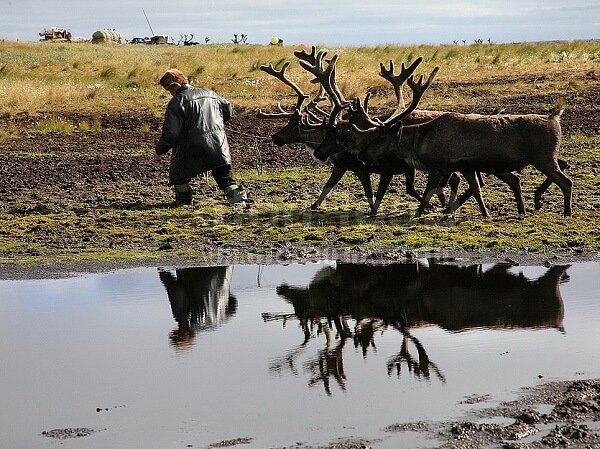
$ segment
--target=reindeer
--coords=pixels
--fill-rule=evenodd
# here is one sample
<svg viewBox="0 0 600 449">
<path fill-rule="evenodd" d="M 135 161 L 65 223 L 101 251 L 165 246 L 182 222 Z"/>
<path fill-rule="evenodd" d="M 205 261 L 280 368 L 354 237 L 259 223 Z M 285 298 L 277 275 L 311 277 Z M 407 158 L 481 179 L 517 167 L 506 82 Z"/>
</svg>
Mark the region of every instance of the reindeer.
<svg viewBox="0 0 600 449">
<path fill-rule="evenodd" d="M 483 216 L 489 216 L 481 195 L 478 172 L 491 173 L 509 185 L 514 194 L 519 216 L 524 217 L 525 211 L 519 177 L 512 172 L 533 164 L 548 177 L 535 191 L 535 208 L 540 209 L 542 195 L 553 181 L 560 187 L 564 196 L 564 216 L 571 215 L 571 182 L 561 170 L 566 164 L 556 157 L 561 134 L 559 118 L 560 113 L 546 117 L 532 114 L 524 115 L 489 115 L 445 113 L 427 123 L 406 126 L 403 122 L 416 108 L 423 94 L 437 72 L 437 66 L 424 84 L 422 75 L 417 83 L 412 76 L 406 81 L 413 92 L 411 104 L 403 111 L 399 109 L 385 121 L 369 119 L 366 111 L 361 111 L 362 122 L 350 122 L 333 129 L 315 153 L 315 157 L 323 161 L 342 149 L 352 152 L 367 163 L 375 163 L 393 155 L 405 160 L 409 166 L 428 172 L 428 181 L 423 199 L 417 212 L 417 217 L 422 214 L 429 200 L 443 178 L 456 171 L 461 172 L 469 184 L 469 190 L 457 201 L 452 203 L 448 211 L 453 212 L 471 195 L 475 196 Z M 365 115 L 372 125 L 366 129 L 362 128 Z"/>
<path fill-rule="evenodd" d="M 193 34 L 188 35 L 190 36 L 189 39 L 187 34 L 182 34 L 184 35 L 180 35 L 180 38 L 177 44 L 178 45 L 188 46 L 199 45 L 199 42 L 193 41 Z"/>
<path fill-rule="evenodd" d="M 242 43 L 247 44 L 247 40 L 248 36 L 247 35 L 242 33 L 238 39 L 238 34 L 234 34 L 234 39 L 233 37 L 232 41 L 234 44 L 238 44 Z"/>
<path fill-rule="evenodd" d="M 327 114 L 318 108 L 318 103 L 326 98 L 323 91 L 327 91 L 329 98 L 333 98 L 334 111 L 338 112 L 345 108 L 347 103 L 335 82 L 335 66 L 336 58 L 330 61 L 327 71 L 322 66 L 323 52 L 316 53 L 316 49 L 313 45 L 311 52 L 298 51 L 293 54 L 299 59 L 302 66 L 315 76 L 320 85 L 319 93 L 302 109 L 303 102 L 309 98 L 295 83 L 285 77 L 285 71 L 289 65 L 288 61 L 280 71 L 275 70 L 272 65 L 259 67 L 263 71 L 274 76 L 292 88 L 297 93 L 297 102 L 293 112 L 286 112 L 279 106 L 280 112 L 269 114 L 259 111 L 258 116 L 267 119 L 287 118 L 289 123 L 272 136 L 273 142 L 279 146 L 292 143 L 304 143 L 311 156 L 326 135 L 327 125 L 311 124 L 307 117 L 322 118 Z M 316 210 L 347 171 L 353 172 L 358 178 L 362 185 L 369 204 L 371 215 L 375 215 L 394 174 L 404 174 L 406 181 L 406 192 L 421 202 L 422 197 L 416 192 L 414 185 L 415 171 L 401 160 L 394 157 L 376 164 L 366 165 L 355 156 L 347 152 L 339 152 L 329 160 L 333 163 L 332 172 L 316 201 L 311 206 L 312 210 Z M 390 70 L 381 63 L 381 76 L 393 85 L 397 101 L 404 105 L 400 87 L 415 70 L 423 59 L 418 57 L 408 68 L 403 63 L 399 75 L 394 75 L 394 63 L 390 60 Z M 430 119 L 438 113 L 416 112 L 412 118 L 415 123 Z M 373 197 L 370 173 L 380 173 L 380 180 L 376 195 Z M 454 193 L 458 186 L 458 178 L 454 177 L 451 184 Z M 443 193 L 439 195 L 441 203 L 445 204 Z"/>
<path fill-rule="evenodd" d="M 189 38 L 187 38 L 187 33 L 183 42 L 184 47 L 185 46 L 190 46 L 199 45 L 199 42 L 195 41 L 193 41 L 193 33 L 192 35 L 191 33 Z"/>
</svg>

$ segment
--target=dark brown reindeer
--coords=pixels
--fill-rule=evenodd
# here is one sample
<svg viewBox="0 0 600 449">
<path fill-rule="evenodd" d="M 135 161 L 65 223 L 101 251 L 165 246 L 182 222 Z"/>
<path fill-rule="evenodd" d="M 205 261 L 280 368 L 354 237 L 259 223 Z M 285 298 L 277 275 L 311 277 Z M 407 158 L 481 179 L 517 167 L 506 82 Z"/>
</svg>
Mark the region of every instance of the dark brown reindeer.
<svg viewBox="0 0 600 449">
<path fill-rule="evenodd" d="M 335 116 L 347 107 L 348 102 L 344 98 L 335 81 L 335 66 L 337 55 L 330 61 L 327 69 L 323 69 L 322 62 L 326 52 L 317 52 L 313 45 L 311 52 L 298 51 L 294 53 L 303 67 L 316 76 L 316 81 L 320 83 L 319 93 L 303 108 L 303 104 L 309 97 L 299 87 L 285 76 L 285 71 L 289 65 L 288 61 L 279 71 L 274 69 L 272 65 L 259 67 L 260 69 L 282 81 L 297 93 L 297 101 L 294 111 L 286 112 L 279 105 L 280 113 L 266 113 L 259 111 L 258 116 L 267 119 L 288 119 L 288 123 L 271 137 L 277 146 L 294 143 L 304 143 L 311 156 L 326 136 L 328 125 L 324 123 L 310 124 L 309 116 L 320 122 L 327 114 L 318 107 L 318 102 L 326 98 L 323 94 L 326 90 L 334 107 L 329 116 Z M 394 175 L 405 174 L 407 193 L 421 202 L 422 198 L 414 188 L 415 171 L 401 160 L 395 157 L 385 159 L 376 164 L 366 165 L 354 155 L 347 152 L 339 152 L 329 159 L 332 164 L 332 172 L 316 201 L 311 205 L 311 209 L 316 210 L 326 197 L 339 182 L 347 171 L 354 173 L 361 183 L 369 204 L 371 214 L 375 215 Z M 418 58 L 408 68 L 403 65 L 399 74 L 394 76 L 394 67 L 391 61 L 389 71 L 382 63 L 380 76 L 389 81 L 394 88 L 398 102 L 404 105 L 400 87 L 421 62 L 423 58 Z M 410 119 L 412 123 L 419 123 L 430 119 L 438 113 L 425 111 L 416 111 Z M 371 173 L 381 174 L 379 185 L 374 198 L 370 176 Z M 458 178 L 453 178 L 451 185 L 454 193 L 458 185 Z M 445 199 L 441 191 L 439 200 L 445 205 Z"/>
<path fill-rule="evenodd" d="M 327 68 L 323 68 L 323 62 L 326 52 L 322 51 L 315 54 L 314 46 L 309 58 L 300 58 L 300 65 L 315 76 L 314 82 L 319 82 L 329 96 L 333 106 L 328 118 L 320 124 L 310 124 L 310 115 L 302 116 L 301 121 L 301 128 L 315 132 L 317 129 L 325 130 L 326 135 L 335 129 L 338 116 L 341 112 L 346 110 L 352 113 L 352 108 L 348 109 L 352 103 L 345 99 L 336 82 L 336 64 L 338 55 L 334 55 L 328 62 Z M 421 202 L 422 198 L 414 188 L 415 170 L 399 158 L 393 156 L 366 164 L 365 161 L 358 158 L 361 163 L 381 175 L 378 190 L 378 194 L 374 202 L 375 210 L 377 210 L 394 174 L 405 173 L 407 192 Z M 383 63 L 380 63 L 380 75 L 392 84 L 396 97 L 396 109 L 391 113 L 385 114 L 377 119 L 382 120 L 388 120 L 405 106 L 402 94 L 402 86 L 407 79 L 411 78 L 416 68 L 422 61 L 422 57 L 418 57 L 407 69 L 403 62 L 400 74 L 394 75 L 394 63 L 390 60 L 390 69 L 386 69 Z M 405 115 L 404 120 L 408 123 L 414 124 L 426 122 L 439 115 L 438 111 L 417 111 L 416 108 L 411 108 L 410 112 Z M 441 204 L 445 205 L 445 199 L 442 188 L 450 183 L 452 190 L 451 198 L 453 198 L 458 187 L 459 179 L 456 175 L 449 174 L 440 181 L 437 191 Z M 367 126 L 372 123 L 367 114 L 353 114 L 353 121 L 363 126 Z"/>
<path fill-rule="evenodd" d="M 545 116 L 533 114 L 519 115 L 489 115 L 445 113 L 427 123 L 405 126 L 403 121 L 417 106 L 429 83 L 415 82 L 411 77 L 406 81 L 413 91 L 413 99 L 408 107 L 385 121 L 371 120 L 371 125 L 368 129 L 355 122 L 338 127 L 315 152 L 316 157 L 323 160 L 343 148 L 368 163 L 394 155 L 405 160 L 410 166 L 428 172 L 428 180 L 423 199 L 417 213 L 418 217 L 424 210 L 427 202 L 438 186 L 440 179 L 452 172 L 460 171 L 469 183 L 469 191 L 449 208 L 451 213 L 472 194 L 476 198 L 483 216 L 489 216 L 481 195 L 477 172 L 490 173 L 507 183 L 513 191 L 520 216 L 525 214 L 519 177 L 513 173 L 531 164 L 548 177 L 535 191 L 535 207 L 539 210 L 542 195 L 553 181 L 559 186 L 564 195 L 564 216 L 571 216 L 571 199 L 572 181 L 563 174 L 561 167 L 567 165 L 558 160 L 557 155 L 561 137 L 560 119 L 561 111 Z"/>
</svg>

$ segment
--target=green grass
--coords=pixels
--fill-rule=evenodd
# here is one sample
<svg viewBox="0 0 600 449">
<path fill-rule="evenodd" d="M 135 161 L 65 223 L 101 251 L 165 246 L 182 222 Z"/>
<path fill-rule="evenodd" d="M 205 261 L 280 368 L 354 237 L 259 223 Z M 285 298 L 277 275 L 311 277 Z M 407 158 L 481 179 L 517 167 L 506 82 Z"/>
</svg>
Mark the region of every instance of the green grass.
<svg viewBox="0 0 600 449">
<path fill-rule="evenodd" d="M 365 216 L 367 205 L 357 181 L 347 175 L 316 212 L 307 210 L 329 173 L 327 169 L 311 169 L 295 168 L 258 174 L 251 170 L 239 172 L 238 176 L 257 201 L 250 211 L 229 208 L 215 190 L 199 194 L 196 208 L 168 208 L 160 204 L 170 199 L 171 193 L 165 188 L 153 187 L 153 193 L 135 201 L 119 193 L 136 187 L 124 185 L 108 190 L 102 186 L 89 186 L 91 191 L 97 190 L 106 196 L 104 204 L 91 208 L 86 203 L 71 199 L 58 200 L 51 192 L 28 191 L 27 198 L 13 202 L 13 213 L 0 214 L 3 224 L 0 236 L 0 255 L 11 254 L 17 258 L 54 258 L 84 260 L 138 260 L 163 256 L 206 257 L 207 245 L 218 249 L 229 246 L 247 248 L 249 253 L 268 253 L 281 244 L 328 249 L 358 247 L 364 250 L 386 248 L 432 250 L 499 250 L 534 253 L 552 251 L 600 251 L 600 234 L 596 224 L 600 222 L 600 200 L 597 194 L 599 185 L 598 176 L 582 163 L 582 158 L 600 157 L 600 138 L 576 136 L 565 140 L 563 155 L 571 164 L 569 175 L 576 180 L 574 194 L 575 204 L 573 217 L 562 218 L 562 197 L 555 185 L 547 193 L 542 211 L 533 211 L 532 192 L 543 177 L 527 169 L 522 175 L 527 214 L 524 220 L 517 219 L 512 197 L 506 186 L 490 177 L 484 189 L 484 196 L 493 218 L 481 219 L 475 201 L 469 201 L 450 219 L 442 221 L 440 211 L 433 211 L 418 219 L 413 218 L 417 203 L 405 195 L 401 178 L 394 181 L 377 217 Z M 173 247 L 167 253 L 157 254 L 157 249 L 167 242 Z"/>
</svg>

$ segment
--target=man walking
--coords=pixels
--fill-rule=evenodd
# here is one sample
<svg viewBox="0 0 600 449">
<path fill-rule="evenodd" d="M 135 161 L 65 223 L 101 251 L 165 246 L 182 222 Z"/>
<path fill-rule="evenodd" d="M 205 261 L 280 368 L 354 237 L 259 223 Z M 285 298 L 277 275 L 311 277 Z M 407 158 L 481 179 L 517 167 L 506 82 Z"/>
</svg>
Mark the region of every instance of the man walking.
<svg viewBox="0 0 600 449">
<path fill-rule="evenodd" d="M 172 149 L 169 172 L 169 185 L 173 186 L 175 193 L 175 202 L 176 206 L 192 204 L 193 192 L 190 186 L 191 179 L 199 174 L 210 170 L 218 186 L 225 194 L 229 204 L 240 203 L 245 206 L 248 199 L 245 189 L 234 180 L 232 172 L 230 151 L 225 131 L 225 123 L 230 119 L 232 112 L 231 104 L 212 90 L 192 87 L 184 74 L 176 69 L 168 69 L 158 81 L 162 87 L 171 93 L 172 97 L 167 106 L 161 136 L 156 144 L 153 159 L 159 162 L 160 156 Z"/>
</svg>

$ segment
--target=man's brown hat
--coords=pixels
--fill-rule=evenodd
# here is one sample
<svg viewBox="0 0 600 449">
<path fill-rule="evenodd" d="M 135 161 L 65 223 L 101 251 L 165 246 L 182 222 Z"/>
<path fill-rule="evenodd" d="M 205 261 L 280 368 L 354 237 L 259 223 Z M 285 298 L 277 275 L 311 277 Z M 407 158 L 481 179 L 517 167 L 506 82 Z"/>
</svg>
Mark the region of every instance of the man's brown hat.
<svg viewBox="0 0 600 449">
<path fill-rule="evenodd" d="M 176 69 L 168 69 L 162 76 L 159 81 L 159 84 L 166 89 L 175 84 L 181 85 L 186 84 L 189 82 L 187 77 L 180 71 Z"/>
</svg>

